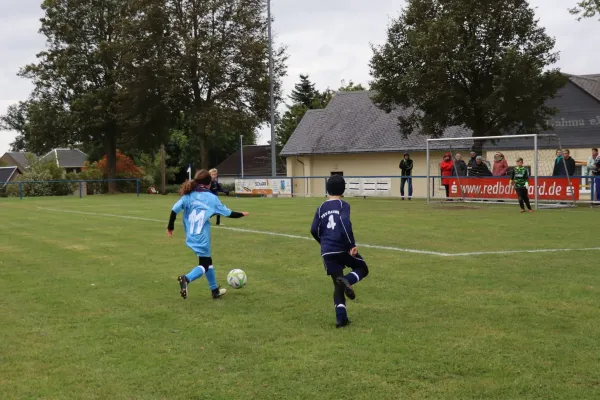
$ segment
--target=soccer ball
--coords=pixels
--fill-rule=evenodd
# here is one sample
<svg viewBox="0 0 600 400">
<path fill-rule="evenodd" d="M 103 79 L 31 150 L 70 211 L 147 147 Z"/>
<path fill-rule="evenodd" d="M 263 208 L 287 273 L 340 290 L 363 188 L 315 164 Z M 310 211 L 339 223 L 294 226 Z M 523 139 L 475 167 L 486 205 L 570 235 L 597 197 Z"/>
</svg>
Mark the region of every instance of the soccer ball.
<svg viewBox="0 0 600 400">
<path fill-rule="evenodd" d="M 228 273 L 227 278 L 227 282 L 232 288 L 237 289 L 243 288 L 246 284 L 247 282 L 247 278 L 246 274 L 243 270 L 239 269 L 233 269 Z"/>
</svg>

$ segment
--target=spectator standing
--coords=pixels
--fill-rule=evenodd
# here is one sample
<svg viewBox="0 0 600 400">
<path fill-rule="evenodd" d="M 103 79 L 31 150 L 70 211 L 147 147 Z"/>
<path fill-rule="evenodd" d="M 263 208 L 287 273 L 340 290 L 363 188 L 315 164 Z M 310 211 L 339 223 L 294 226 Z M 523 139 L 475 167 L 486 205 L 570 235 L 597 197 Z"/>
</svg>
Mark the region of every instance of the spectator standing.
<svg viewBox="0 0 600 400">
<path fill-rule="evenodd" d="M 597 157 L 598 159 L 598 149 L 596 148 L 592 148 L 592 155 L 588 158 L 587 167 L 589 176 L 590 175 L 595 175 L 594 173 L 596 162 Z"/>
<path fill-rule="evenodd" d="M 446 152 L 440 165 L 440 174 L 442 177 L 442 185 L 445 187 L 446 197 L 449 198 L 449 190 L 450 180 L 443 177 L 449 177 L 453 175 L 454 164 L 452 160 L 451 152 Z"/>
<path fill-rule="evenodd" d="M 463 159 L 460 153 L 455 154 L 454 168 L 453 175 L 459 177 L 468 175 L 467 174 L 467 165 Z"/>
<path fill-rule="evenodd" d="M 405 191 L 404 190 L 406 182 L 408 185 L 408 200 L 411 200 L 413 191 L 412 180 L 412 170 L 414 165 L 413 161 L 410 157 L 409 153 L 404 153 L 404 159 L 400 162 L 399 167 L 401 170 L 402 177 L 401 178 L 401 186 L 400 191 L 402 200 L 404 200 Z"/>
<path fill-rule="evenodd" d="M 470 175 L 478 177 L 493 176 L 493 175 L 486 163 L 483 160 L 482 156 L 477 156 L 476 159 L 475 165 L 471 168 Z"/>
<path fill-rule="evenodd" d="M 476 159 L 477 155 L 475 151 L 471 151 L 470 156 L 470 157 L 469 161 L 467 165 L 469 171 L 476 163 Z"/>
<path fill-rule="evenodd" d="M 559 176 L 559 164 L 562 164 L 562 154 L 563 154 L 561 149 L 557 149 L 556 152 L 556 157 L 554 166 L 553 171 L 553 176 Z"/>
<path fill-rule="evenodd" d="M 503 154 L 499 152 L 497 152 L 494 157 L 494 162 L 492 172 L 493 176 L 504 176 L 507 174 L 508 168 L 508 163 L 505 158 Z"/>
<path fill-rule="evenodd" d="M 600 203 L 600 156 L 597 148 L 592 148 L 592 156 L 588 160 L 587 166 L 589 175 L 593 176 L 593 185 L 595 193 L 595 196 L 592 198 L 595 199 L 595 204 Z"/>
<path fill-rule="evenodd" d="M 570 151 L 567 149 L 565 149 L 559 163 L 554 166 L 553 176 L 574 176 L 576 164 L 574 159 L 570 157 Z"/>
<path fill-rule="evenodd" d="M 595 205 L 598 205 L 600 202 L 600 154 L 596 159 L 595 166 L 594 164 L 595 169 L 593 170 L 595 177 L 595 182 L 596 197 L 596 201 Z"/>
</svg>

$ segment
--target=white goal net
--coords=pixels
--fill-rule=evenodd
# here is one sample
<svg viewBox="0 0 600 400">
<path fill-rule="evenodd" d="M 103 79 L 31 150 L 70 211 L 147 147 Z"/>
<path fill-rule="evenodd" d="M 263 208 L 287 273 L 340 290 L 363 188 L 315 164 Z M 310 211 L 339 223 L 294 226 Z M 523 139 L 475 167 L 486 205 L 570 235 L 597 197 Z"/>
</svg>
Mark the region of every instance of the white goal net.
<svg viewBox="0 0 600 400">
<path fill-rule="evenodd" d="M 486 202 L 505 204 L 513 204 L 517 202 L 518 195 L 510 182 L 512 172 L 520 158 L 529 174 L 528 194 L 532 207 L 563 207 L 574 206 L 579 197 L 580 181 L 575 175 L 576 164 L 568 149 L 563 148 L 557 135 L 553 134 L 541 134 L 537 135 L 522 135 L 427 139 L 427 201 Z"/>
</svg>

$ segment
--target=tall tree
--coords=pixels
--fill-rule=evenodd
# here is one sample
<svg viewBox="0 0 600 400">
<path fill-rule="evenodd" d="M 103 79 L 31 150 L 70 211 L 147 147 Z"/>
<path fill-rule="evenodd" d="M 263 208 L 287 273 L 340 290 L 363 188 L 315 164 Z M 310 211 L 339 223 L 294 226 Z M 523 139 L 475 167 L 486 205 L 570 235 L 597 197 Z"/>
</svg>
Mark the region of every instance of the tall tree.
<svg viewBox="0 0 600 400">
<path fill-rule="evenodd" d="M 285 145 L 301 121 L 308 109 L 303 103 L 297 103 L 288 106 L 288 108 L 279 122 L 276 129 L 276 146 L 279 153 Z"/>
<path fill-rule="evenodd" d="M 0 130 L 16 131 L 18 135 L 11 145 L 12 151 L 30 151 L 37 154 L 45 153 L 56 147 L 67 147 L 74 145 L 72 131 L 72 122 L 70 118 L 70 114 L 61 101 L 53 98 L 46 93 L 42 93 L 29 99 L 9 106 L 6 113 L 0 117 Z"/>
<path fill-rule="evenodd" d="M 155 3 L 149 0 L 44 0 L 41 7 L 45 12 L 40 31 L 47 39 L 47 49 L 37 55 L 37 62 L 24 67 L 18 74 L 33 81 L 34 90 L 28 103 L 14 106 L 3 119 L 5 127 L 16 128 L 19 120 L 23 121 L 15 147 L 25 147 L 34 151 L 67 143 L 102 146 L 107 157 L 108 178 L 116 178 L 117 146 L 124 145 L 150 146 L 161 141 L 160 137 L 165 135 L 168 121 L 164 97 L 158 88 L 165 85 L 156 76 L 161 76 L 160 43 L 155 41 L 162 39 L 161 25 L 155 19 L 157 14 Z M 117 183 L 111 182 L 109 189 L 115 192 Z M 153 20 L 155 29 L 143 23 Z"/>
<path fill-rule="evenodd" d="M 596 15 L 600 15 L 600 0 L 582 0 L 577 3 L 576 7 L 571 8 L 569 11 L 572 15 L 577 15 L 579 20 L 586 18 L 592 18 L 596 16 Z"/>
<path fill-rule="evenodd" d="M 342 80 L 342 85 L 339 90 L 340 91 L 352 92 L 353 91 L 364 91 L 368 89 L 361 84 L 356 84 L 351 80 L 350 80 L 347 85 L 344 80 L 343 82 Z"/>
<path fill-rule="evenodd" d="M 302 105 L 308 109 L 321 108 L 320 100 L 319 95 L 319 91 L 315 89 L 315 84 L 311 82 L 309 76 L 307 75 L 300 74 L 300 82 L 295 84 L 291 94 L 289 97 L 292 101 L 292 105 Z"/>
<path fill-rule="evenodd" d="M 224 132 L 235 134 L 246 132 L 254 132 L 256 128 L 270 120 L 269 104 L 268 43 L 266 4 L 263 0 L 165 0 L 171 44 L 170 49 L 172 60 L 171 67 L 178 83 L 173 91 L 182 103 L 191 129 L 189 141 L 198 145 L 201 168 L 208 168 L 210 164 L 210 154 Z M 281 101 L 281 79 L 285 74 L 285 48 L 274 49 L 274 92 L 276 104 Z"/>
<path fill-rule="evenodd" d="M 388 28 L 387 41 L 383 46 L 373 47 L 374 54 L 370 64 L 373 77 L 372 89 L 376 92 L 373 100 L 382 109 L 388 112 L 398 106 L 413 111 L 399 118 L 399 128 L 406 136 L 417 130 L 429 136 L 440 136 L 448 126 L 463 126 L 473 130 L 473 137 L 516 132 L 532 133 L 549 128 L 546 121 L 556 112 L 544 104 L 566 83 L 566 79 L 557 69 L 548 69 L 558 58 L 558 53 L 553 52 L 554 42 L 537 23 L 533 10 L 525 0 L 410 0 L 407 6 Z"/>
</svg>

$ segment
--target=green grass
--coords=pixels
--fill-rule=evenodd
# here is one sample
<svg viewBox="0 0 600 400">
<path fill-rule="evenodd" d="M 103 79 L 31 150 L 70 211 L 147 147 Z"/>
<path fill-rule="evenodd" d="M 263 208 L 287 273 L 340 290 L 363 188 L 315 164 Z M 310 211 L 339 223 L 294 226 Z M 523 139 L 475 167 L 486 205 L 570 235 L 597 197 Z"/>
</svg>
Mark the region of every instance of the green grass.
<svg viewBox="0 0 600 400">
<path fill-rule="evenodd" d="M 213 251 L 218 280 L 224 285 L 227 271 L 239 267 L 246 271 L 250 283 L 242 290 L 230 289 L 225 298 L 213 302 L 204 278 L 191 284 L 189 300 L 179 298 L 176 276 L 194 268 L 196 259 L 185 245 L 179 218 L 173 240 L 163 234 L 174 196 L 91 196 L 87 198 L 0 199 L 0 399 L 562 399 L 600 398 L 599 310 L 600 302 L 598 251 L 502 254 L 475 256 L 443 257 L 369 248 L 360 249 L 372 273 L 356 287 L 357 301 L 347 303 L 352 326 L 335 330 L 331 282 L 324 272 L 316 242 L 213 228 Z M 362 243 L 451 253 L 524 249 L 597 247 L 597 211 L 585 208 L 520 215 L 516 206 L 479 206 L 474 209 L 443 209 L 416 201 L 350 199 L 355 236 Z M 226 226 L 307 236 L 318 199 L 225 199 L 232 209 L 252 213 L 243 220 L 224 220 Z M 145 220 L 100 216 L 93 213 L 141 217 Z M 77 214 L 47 209 L 83 212 Z"/>
</svg>

